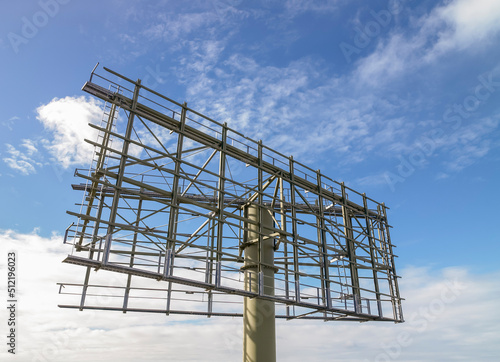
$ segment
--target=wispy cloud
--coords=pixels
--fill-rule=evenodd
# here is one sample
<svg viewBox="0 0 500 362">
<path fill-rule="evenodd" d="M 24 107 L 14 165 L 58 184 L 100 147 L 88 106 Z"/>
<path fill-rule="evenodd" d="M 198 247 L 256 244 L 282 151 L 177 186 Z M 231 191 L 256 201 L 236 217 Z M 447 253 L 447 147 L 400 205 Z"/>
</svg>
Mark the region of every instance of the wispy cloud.
<svg viewBox="0 0 500 362">
<path fill-rule="evenodd" d="M 385 185 L 387 182 L 385 175 L 385 173 L 377 173 L 379 174 L 374 174 L 355 179 L 353 185 L 357 185 L 365 187 L 366 186 L 374 186 Z"/>
<path fill-rule="evenodd" d="M 450 159 L 444 162 L 449 171 L 456 172 L 460 171 L 473 164 L 479 159 L 487 155 L 491 148 L 499 146 L 498 142 L 493 142 L 490 135 L 497 130 L 500 123 L 500 117 L 490 117 L 479 120 L 475 123 L 460 129 L 455 133 L 448 137 L 444 137 L 440 140 L 443 148 L 448 151 Z"/>
<path fill-rule="evenodd" d="M 194 99 L 192 106 L 221 122 L 227 122 L 233 128 L 255 139 L 263 139 L 265 143 L 281 152 L 295 155 L 303 160 L 325 152 L 332 152 L 339 161 L 356 162 L 364 160 L 371 151 L 380 152 L 393 142 L 403 140 L 412 127 L 404 123 L 403 118 L 394 116 L 395 111 L 403 104 L 400 99 L 382 99 L 376 96 L 357 92 L 349 88 L 350 77 L 323 76 L 327 71 L 320 62 L 308 57 L 294 61 L 282 67 L 261 64 L 251 57 L 240 53 L 224 54 L 221 47 L 213 47 L 218 50 L 212 55 L 204 48 L 192 49 L 185 59 L 199 59 L 202 63 L 198 66 L 186 63 L 181 73 L 187 89 L 188 99 Z"/>
<path fill-rule="evenodd" d="M 194 32 L 218 20 L 216 14 L 212 11 L 207 11 L 205 12 L 197 12 L 181 14 L 167 13 L 163 13 L 157 14 L 155 23 L 143 31 L 143 35 L 147 36 L 153 40 L 161 40 L 169 42 L 173 42 L 177 41 L 181 38 L 187 37 Z"/>
<path fill-rule="evenodd" d="M 448 178 L 451 174 L 455 174 L 472 165 L 489 154 L 492 149 L 500 146 L 498 139 L 498 127 L 500 123 L 499 115 L 475 119 L 474 123 L 463 125 L 461 119 L 455 118 L 456 123 L 452 126 L 447 126 L 445 122 L 423 122 L 425 124 L 434 126 L 422 133 L 411 142 L 399 145 L 393 154 L 399 160 L 399 164 L 390 170 L 363 178 L 357 181 L 373 180 L 372 185 L 381 185 L 379 176 L 383 175 L 386 180 L 386 185 L 394 191 L 397 183 L 403 182 L 417 171 L 426 167 L 431 161 L 439 164 L 440 170 L 435 177 L 436 181 Z"/>
<path fill-rule="evenodd" d="M 498 129 L 500 122 L 500 116 L 493 116 L 475 120 L 473 124 L 464 125 L 456 129 L 450 129 L 445 132 L 441 129 L 429 131 L 434 136 L 427 138 L 427 142 L 432 142 L 432 154 L 436 155 L 440 153 L 446 172 L 458 172 L 471 165 L 484 156 L 493 148 L 499 146 L 498 142 L 494 142 L 494 137 L 492 137 Z M 422 139 L 417 139 L 410 149 L 414 149 L 429 147 L 429 145 L 421 145 Z"/>
<path fill-rule="evenodd" d="M 27 175 L 36 173 L 36 168 L 42 166 L 38 152 L 36 141 L 28 139 L 24 139 L 18 149 L 10 144 L 6 144 L 7 151 L 8 157 L 4 157 L 3 160 L 9 167 L 19 172 L 24 175 Z"/>
<path fill-rule="evenodd" d="M 396 99 L 376 97 L 353 87 L 352 76 L 334 76 L 325 61 L 314 56 L 300 57 L 286 64 L 277 65 L 259 58 L 256 54 L 262 51 L 263 43 L 251 44 L 243 50 L 241 43 L 235 42 L 241 35 L 241 23 L 238 19 L 250 17 L 265 28 L 273 28 L 276 36 L 265 36 L 264 43 L 283 47 L 281 35 L 288 34 L 289 29 L 277 26 L 287 17 L 291 19 L 300 14 L 315 15 L 338 11 L 341 1 L 312 1 L 294 0 L 283 4 L 269 3 L 258 11 L 242 0 L 213 1 L 212 6 L 191 5 L 181 11 L 165 8 L 152 15 L 146 8 L 140 17 L 146 19 L 146 11 L 154 23 L 145 25 L 133 35 L 123 36 L 124 42 L 164 44 L 169 48 L 168 61 L 159 68 L 170 71 L 186 89 L 186 98 L 191 106 L 220 122 L 227 122 L 233 128 L 255 139 L 262 139 L 268 145 L 284 153 L 293 154 L 305 162 L 323 152 L 329 152 L 343 162 L 359 162 L 365 160 L 372 150 L 383 153 L 381 149 L 391 142 L 404 139 L 409 130 L 393 112 L 402 102 Z"/>
<path fill-rule="evenodd" d="M 21 119 L 17 116 L 14 116 L 4 121 L 3 120 L 1 124 L 5 127 L 11 131 L 13 130 L 14 123 Z"/>
</svg>

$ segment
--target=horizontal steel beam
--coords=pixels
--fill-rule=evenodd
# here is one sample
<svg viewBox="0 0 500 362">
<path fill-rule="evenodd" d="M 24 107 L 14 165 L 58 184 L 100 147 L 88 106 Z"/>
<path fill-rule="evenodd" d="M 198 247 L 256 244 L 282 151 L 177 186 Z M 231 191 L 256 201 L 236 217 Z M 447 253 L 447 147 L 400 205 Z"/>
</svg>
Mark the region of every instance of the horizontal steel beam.
<svg viewBox="0 0 500 362">
<path fill-rule="evenodd" d="M 284 304 L 318 310 L 320 312 L 334 313 L 351 317 L 357 317 L 362 320 L 387 321 L 398 322 L 391 318 L 383 317 L 336 308 L 329 308 L 316 304 L 257 293 L 239 289 L 231 288 L 223 286 L 189 279 L 171 275 L 165 275 L 161 273 L 143 270 L 126 266 L 111 264 L 109 263 L 105 265 L 101 262 L 85 258 L 70 255 L 62 262 L 83 266 L 115 272 L 122 273 L 129 275 L 133 275 L 146 278 L 171 282 L 207 290 L 212 290 L 230 294 L 253 298 L 258 298 Z"/>
</svg>

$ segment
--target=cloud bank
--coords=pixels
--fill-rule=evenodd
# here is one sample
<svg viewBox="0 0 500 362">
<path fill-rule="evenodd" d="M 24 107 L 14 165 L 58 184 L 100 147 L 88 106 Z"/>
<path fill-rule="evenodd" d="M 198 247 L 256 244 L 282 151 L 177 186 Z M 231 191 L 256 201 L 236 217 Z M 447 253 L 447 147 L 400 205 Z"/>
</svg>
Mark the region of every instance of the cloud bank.
<svg viewBox="0 0 500 362">
<path fill-rule="evenodd" d="M 171 316 L 95 311 L 80 311 L 57 308 L 57 304 L 63 304 L 56 282 L 82 282 L 85 268 L 62 264 L 61 261 L 69 251 L 62 243 L 62 238 L 56 234 L 46 239 L 36 233 L 22 234 L 7 230 L 0 230 L 1 256 L 14 249 L 18 254 L 19 324 L 19 352 L 15 357 L 15 361 L 98 361 L 119 360 L 124 362 L 169 360 L 178 361 L 235 361 L 241 359 L 242 319 Z M 278 361 L 323 361 L 333 359 L 343 361 L 410 361 L 433 360 L 445 361 L 458 360 L 490 361 L 500 354 L 497 329 L 500 322 L 497 301 L 500 297 L 499 270 L 487 274 L 477 275 L 462 267 L 439 269 L 421 266 L 403 268 L 400 283 L 402 295 L 406 300 L 403 305 L 406 322 L 398 325 L 372 322 L 366 323 L 295 321 L 277 321 L 277 339 Z M 2 309 L 0 320 L 6 320 L 6 310 Z M 5 293 L 5 277 L 1 284 L 1 294 Z M 2 357 L 7 353 L 3 348 L 0 353 Z M 6 265 L 2 262 L 2 275 Z M 5 332 L 5 323 L 1 328 Z"/>
</svg>

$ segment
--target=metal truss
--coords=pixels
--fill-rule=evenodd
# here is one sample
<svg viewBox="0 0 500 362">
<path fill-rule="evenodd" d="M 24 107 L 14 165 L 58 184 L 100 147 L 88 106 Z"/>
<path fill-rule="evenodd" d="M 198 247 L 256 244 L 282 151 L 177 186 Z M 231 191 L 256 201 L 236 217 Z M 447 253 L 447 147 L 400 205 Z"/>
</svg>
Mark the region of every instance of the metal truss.
<svg viewBox="0 0 500 362">
<path fill-rule="evenodd" d="M 85 193 L 79 212 L 67 211 L 78 219 L 66 230 L 65 243 L 73 244 L 73 252 L 63 261 L 85 267 L 86 273 L 82 284 L 61 283 L 61 293 L 67 295 L 71 302 L 60 307 L 213 316 L 241 316 L 242 297 L 259 298 L 276 302 L 276 318 L 367 321 L 372 320 L 402 322 L 403 318 L 393 251 L 387 220 L 387 207 L 308 167 L 242 134 L 150 89 L 104 67 L 107 79 L 93 72 L 83 90 L 107 102 L 102 125 L 89 125 L 99 132 L 98 140 L 85 140 L 95 147 L 95 156 L 90 171 L 76 170 L 75 175 L 86 181 L 72 187 Z M 268 238 L 274 239 L 274 264 L 263 263 L 262 258 L 252 268 L 244 267 L 244 248 Z M 246 209 L 253 205 L 272 217 L 273 225 L 270 230 L 246 215 Z M 268 292 L 264 287 L 264 269 L 274 269 L 274 291 Z M 248 236 L 251 225 L 259 236 L 250 240 Z"/>
</svg>

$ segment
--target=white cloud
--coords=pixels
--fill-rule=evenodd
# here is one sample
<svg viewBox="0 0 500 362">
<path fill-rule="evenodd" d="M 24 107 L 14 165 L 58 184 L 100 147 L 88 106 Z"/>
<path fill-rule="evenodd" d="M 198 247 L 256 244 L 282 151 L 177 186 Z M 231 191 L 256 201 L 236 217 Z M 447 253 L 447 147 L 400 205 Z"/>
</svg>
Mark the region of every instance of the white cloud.
<svg viewBox="0 0 500 362">
<path fill-rule="evenodd" d="M 465 0 L 455 0 L 436 7 L 428 14 L 422 16 L 413 22 L 413 33 L 407 30 L 405 34 L 397 31 L 392 32 L 387 39 L 381 38 L 374 52 L 358 61 L 355 80 L 363 85 L 381 86 L 397 77 L 416 72 L 419 68 L 428 64 L 433 64 L 443 56 L 452 52 L 468 50 L 473 52 L 480 49 L 487 52 L 488 46 L 495 46 L 497 37 L 500 32 L 500 2 L 493 0 L 480 0 L 472 2 Z"/>
<path fill-rule="evenodd" d="M 24 175 L 36 174 L 36 169 L 43 166 L 45 155 L 39 150 L 39 144 L 49 151 L 54 160 L 64 168 L 76 165 L 88 164 L 92 157 L 93 147 L 84 141 L 85 138 L 93 141 L 97 140 L 97 131 L 89 127 L 88 123 L 98 124 L 102 117 L 102 106 L 97 100 L 83 97 L 75 97 L 55 98 L 50 102 L 37 108 L 37 118 L 49 133 L 49 139 L 23 139 L 20 145 L 16 147 L 10 144 L 6 144 L 8 156 L 2 159 L 9 167 L 18 171 Z M 14 116 L 11 121 L 18 120 Z"/>
<path fill-rule="evenodd" d="M 95 141 L 97 138 L 97 131 L 89 127 L 88 123 L 98 124 L 102 117 L 103 112 L 101 104 L 94 99 L 82 97 L 75 97 L 55 98 L 50 102 L 37 108 L 37 118 L 52 135 L 51 139 L 47 140 L 45 145 L 56 161 L 60 163 L 62 167 L 67 168 L 73 165 L 83 164 L 87 164 L 91 161 L 93 147 L 84 141 L 84 138 Z"/>
<path fill-rule="evenodd" d="M 62 243 L 61 236 L 42 237 L 35 231 L 27 235 L 7 230 L 0 230 L 0 253 L 5 256 L 8 250 L 16 250 L 18 262 L 18 296 L 19 346 L 17 361 L 104 361 L 108 360 L 133 361 L 157 361 L 165 357 L 177 361 L 229 361 L 241 359 L 241 319 L 192 317 L 98 311 L 82 311 L 56 308 L 61 301 L 56 282 L 82 282 L 85 268 L 60 263 L 70 249 Z M 464 359 L 478 361 L 489 361 L 500 352 L 496 332 L 500 319 L 497 309 L 497 301 L 500 296 L 499 271 L 477 275 L 462 267 L 435 269 L 420 266 L 403 268 L 400 284 L 406 323 L 398 325 L 374 322 L 364 323 L 298 321 L 277 320 L 277 339 L 278 361 L 330 360 L 334 355 L 338 359 L 353 361 L 371 361 L 394 360 L 403 361 Z M 6 308 L 0 311 L 0 319 L 6 321 Z M 5 278 L 0 287 L 5 292 Z M 0 354 L 7 354 L 4 348 Z"/>
<path fill-rule="evenodd" d="M 36 168 L 42 166 L 38 152 L 36 141 L 28 139 L 23 139 L 20 148 L 24 148 L 24 151 L 17 149 L 13 146 L 9 144 L 6 144 L 8 156 L 3 158 L 3 161 L 11 168 L 18 171 L 23 175 L 27 175 L 36 173 Z"/>
<path fill-rule="evenodd" d="M 435 174 L 435 180 L 442 180 L 447 179 L 451 176 L 448 174 L 443 172 L 439 172 L 436 176 Z"/>
<path fill-rule="evenodd" d="M 434 46 L 434 50 L 437 54 L 453 50 L 462 50 L 471 47 L 480 46 L 485 43 L 488 44 L 500 31 L 500 2 L 493 0 L 477 0 L 473 2 L 465 0 L 457 0 L 436 9 L 426 22 L 430 24 L 437 24 L 445 22 L 447 27 L 438 33 L 438 40 Z"/>
</svg>

